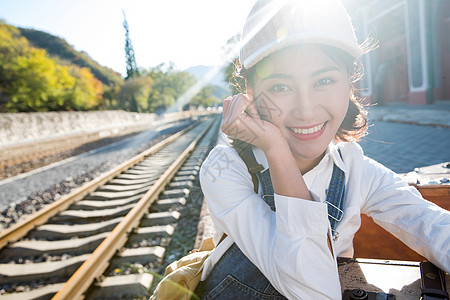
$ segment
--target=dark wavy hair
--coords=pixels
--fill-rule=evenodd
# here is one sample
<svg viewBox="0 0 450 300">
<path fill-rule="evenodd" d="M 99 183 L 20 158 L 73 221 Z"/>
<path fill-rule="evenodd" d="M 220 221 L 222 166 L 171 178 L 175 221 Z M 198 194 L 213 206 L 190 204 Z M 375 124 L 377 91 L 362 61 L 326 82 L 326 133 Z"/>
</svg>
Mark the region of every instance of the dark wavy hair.
<svg viewBox="0 0 450 300">
<path fill-rule="evenodd" d="M 366 135 L 368 126 L 367 112 L 362 104 L 363 98 L 361 98 L 359 90 L 354 85 L 363 77 L 363 67 L 362 62 L 358 59 L 356 59 L 343 50 L 334 47 L 323 45 L 318 45 L 329 58 L 338 63 L 344 62 L 350 80 L 351 90 L 349 97 L 349 106 L 345 117 L 334 138 L 336 142 L 349 142 L 358 141 Z M 256 72 L 256 65 L 247 70 L 241 65 L 238 58 L 234 64 L 234 70 L 233 75 L 230 80 L 230 84 L 234 86 L 239 92 L 245 93 L 247 90 L 247 86 L 253 86 Z M 370 47 L 366 45 L 365 47 L 370 50 L 363 50 L 364 53 L 371 51 Z"/>
</svg>

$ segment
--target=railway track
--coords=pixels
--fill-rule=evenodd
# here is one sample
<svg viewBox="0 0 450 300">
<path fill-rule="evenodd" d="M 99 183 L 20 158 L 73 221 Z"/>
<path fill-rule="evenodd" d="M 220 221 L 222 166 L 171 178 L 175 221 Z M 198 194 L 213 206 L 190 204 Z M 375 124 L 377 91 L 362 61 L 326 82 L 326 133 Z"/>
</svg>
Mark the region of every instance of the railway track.
<svg viewBox="0 0 450 300">
<path fill-rule="evenodd" d="M 177 208 L 184 205 L 196 180 L 200 166 L 214 143 L 220 122 L 219 117 L 209 116 L 163 141 L 54 203 L 24 221 L 0 233 L 0 291 L 4 292 L 0 299 L 101 299 L 133 299 L 145 296 L 155 277 L 149 272 L 133 272 L 132 268 L 138 264 L 150 271 L 153 264 L 161 262 L 180 215 Z"/>
</svg>

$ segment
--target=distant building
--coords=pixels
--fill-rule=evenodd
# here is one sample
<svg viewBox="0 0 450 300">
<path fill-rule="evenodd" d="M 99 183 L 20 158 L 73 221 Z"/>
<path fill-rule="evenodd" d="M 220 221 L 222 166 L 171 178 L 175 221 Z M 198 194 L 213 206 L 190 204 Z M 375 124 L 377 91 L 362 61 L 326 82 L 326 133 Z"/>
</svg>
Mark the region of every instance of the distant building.
<svg viewBox="0 0 450 300">
<path fill-rule="evenodd" d="M 410 104 L 423 104 L 432 103 L 439 100 L 450 100 L 450 0 L 342 0 L 352 18 L 359 42 L 364 41 L 369 34 L 379 41 L 379 48 L 374 50 L 363 58 L 365 75 L 361 83 L 363 96 L 374 102 L 388 103 L 397 102 L 406 102 Z"/>
</svg>

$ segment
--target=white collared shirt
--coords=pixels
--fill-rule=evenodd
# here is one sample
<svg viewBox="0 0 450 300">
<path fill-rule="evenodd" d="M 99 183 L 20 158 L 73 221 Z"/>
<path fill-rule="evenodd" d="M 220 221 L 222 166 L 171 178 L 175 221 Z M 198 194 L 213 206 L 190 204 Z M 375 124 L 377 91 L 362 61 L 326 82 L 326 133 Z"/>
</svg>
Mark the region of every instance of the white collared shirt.
<svg viewBox="0 0 450 300">
<path fill-rule="evenodd" d="M 361 224 L 360 213 L 368 214 L 378 224 L 445 271 L 450 273 L 450 213 L 423 199 L 418 191 L 406 183 L 392 171 L 364 155 L 360 146 L 356 143 L 341 143 L 336 145 L 331 142 L 324 157 L 315 168 L 303 175 L 305 181 L 315 201 L 283 196 L 274 194 L 276 211 L 272 211 L 259 195 L 254 192 L 252 179 L 244 162 L 232 147 L 220 145 L 213 149 L 203 164 L 200 174 L 200 181 L 216 231 L 214 241 L 216 245 L 224 233 L 229 236 L 220 243 L 207 261 L 202 276 L 202 281 L 206 278 L 214 265 L 231 245 L 235 242 L 246 256 L 256 265 L 278 291 L 290 299 L 341 299 L 341 293 L 335 257 L 353 257 L 353 238 Z M 328 250 L 327 237 L 330 233 L 325 196 L 332 174 L 333 162 L 345 173 L 346 183 L 346 195 L 343 218 L 337 225 L 338 238 L 333 244 L 333 254 Z M 253 151 L 257 160 L 265 169 L 269 166 L 263 150 L 254 147 Z M 337 150 L 341 148 L 342 160 Z"/>
</svg>

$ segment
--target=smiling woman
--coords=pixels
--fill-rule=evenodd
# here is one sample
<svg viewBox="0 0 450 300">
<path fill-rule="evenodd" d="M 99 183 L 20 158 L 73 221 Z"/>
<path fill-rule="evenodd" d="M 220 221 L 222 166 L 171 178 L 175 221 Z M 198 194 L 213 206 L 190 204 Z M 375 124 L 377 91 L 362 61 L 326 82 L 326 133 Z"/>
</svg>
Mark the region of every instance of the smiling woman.
<svg viewBox="0 0 450 300">
<path fill-rule="evenodd" d="M 242 93 L 224 100 L 222 131 L 233 141 L 232 145 L 221 145 L 214 148 L 200 170 L 200 181 L 216 231 L 214 239 L 216 247 L 205 263 L 201 282 L 195 293 L 206 299 L 342 299 L 336 257 L 353 257 L 353 239 L 361 222 L 361 213 L 368 215 L 407 245 L 446 271 L 450 271 L 450 233 L 447 229 L 450 225 L 450 213 L 423 199 L 419 193 L 391 171 L 364 155 L 357 141 L 366 133 L 367 121 L 352 84 L 358 76 L 358 62 L 366 45 L 358 45 L 349 17 L 339 0 L 258 0 L 249 15 L 242 34 L 239 71 L 247 85 Z"/>
</svg>

